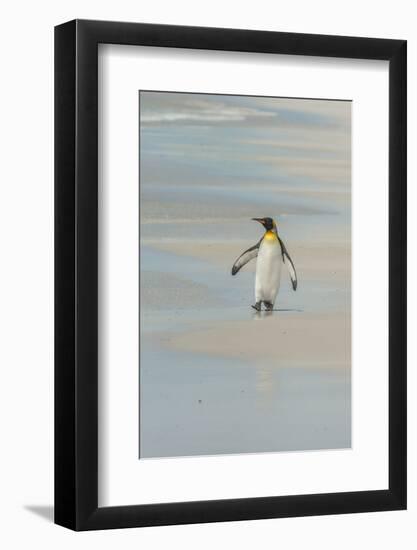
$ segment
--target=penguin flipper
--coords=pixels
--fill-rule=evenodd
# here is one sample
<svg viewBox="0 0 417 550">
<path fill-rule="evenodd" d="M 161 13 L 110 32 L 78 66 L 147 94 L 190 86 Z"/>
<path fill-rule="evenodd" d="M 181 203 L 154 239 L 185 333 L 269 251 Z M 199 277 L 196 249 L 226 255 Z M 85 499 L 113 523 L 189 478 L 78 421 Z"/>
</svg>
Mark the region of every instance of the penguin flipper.
<svg viewBox="0 0 417 550">
<path fill-rule="evenodd" d="M 297 277 L 295 268 L 291 258 L 282 240 L 278 237 L 281 246 L 282 258 L 284 263 L 286 263 L 288 268 L 292 284 L 292 285 L 294 292 L 297 288 Z"/>
<path fill-rule="evenodd" d="M 241 268 L 245 265 L 251 260 L 257 257 L 259 249 L 262 239 L 258 243 L 245 251 L 238 257 L 233 266 L 231 272 L 232 275 L 236 275 Z"/>
</svg>

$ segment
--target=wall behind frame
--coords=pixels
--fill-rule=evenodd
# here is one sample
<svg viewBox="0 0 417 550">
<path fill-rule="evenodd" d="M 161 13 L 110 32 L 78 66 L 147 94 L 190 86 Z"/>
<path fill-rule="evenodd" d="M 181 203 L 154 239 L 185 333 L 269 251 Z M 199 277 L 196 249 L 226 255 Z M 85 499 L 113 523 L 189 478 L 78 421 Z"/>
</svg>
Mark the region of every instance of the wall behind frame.
<svg viewBox="0 0 417 550">
<path fill-rule="evenodd" d="M 409 438 L 409 511 L 395 512 L 187 526 L 182 526 L 75 534 L 52 524 L 53 474 L 53 107 L 53 26 L 74 18 L 211 26 L 407 39 L 409 64 L 408 84 L 409 150 L 417 149 L 416 103 L 411 99 L 417 95 L 417 41 L 413 4 L 406 0 L 388 4 L 374 1 L 336 5 L 328 0 L 279 3 L 271 1 L 229 3 L 219 0 L 203 3 L 181 0 L 174 2 L 159 0 L 140 4 L 128 1 L 71 0 L 31 2 L 24 0 L 8 4 L 3 10 L 2 46 L 1 129 L 3 152 L 0 168 L 0 218 L 1 252 L 0 316 L 1 332 L 0 361 L 3 380 L 0 384 L 0 405 L 2 424 L 2 446 L 0 475 L 2 528 L 0 538 L 2 546 L 10 549 L 41 545 L 45 549 L 90 548 L 92 544 L 105 548 L 179 548 L 275 548 L 281 544 L 297 550 L 312 546 L 324 550 L 361 548 L 368 544 L 381 550 L 395 547 L 415 548 L 417 512 L 417 474 L 413 466 L 417 459 L 417 373 L 413 367 L 417 361 L 417 296 L 415 286 L 410 285 L 409 298 Z M 409 281 L 417 279 L 417 217 L 409 214 Z M 417 164 L 415 156 L 409 155 L 409 206 L 417 204 L 416 178 Z"/>
</svg>

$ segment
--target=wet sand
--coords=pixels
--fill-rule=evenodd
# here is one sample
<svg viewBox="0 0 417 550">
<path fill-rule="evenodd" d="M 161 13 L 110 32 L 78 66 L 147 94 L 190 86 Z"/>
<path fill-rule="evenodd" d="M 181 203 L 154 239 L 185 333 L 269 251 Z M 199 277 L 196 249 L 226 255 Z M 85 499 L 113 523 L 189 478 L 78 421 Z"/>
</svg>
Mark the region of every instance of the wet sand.
<svg viewBox="0 0 417 550">
<path fill-rule="evenodd" d="M 230 273 L 230 259 L 240 254 L 246 243 L 238 240 L 228 242 L 201 240 L 185 241 L 173 238 L 171 225 L 171 236 L 161 241 L 146 240 L 142 248 L 142 263 L 149 269 L 142 274 L 141 299 L 141 405 L 140 457 L 145 458 L 160 457 L 349 448 L 351 443 L 350 417 L 350 248 L 342 243 L 287 243 L 298 271 L 299 285 L 296 293 L 292 291 L 288 275 L 284 268 L 275 311 L 258 313 L 252 310 L 255 261 L 247 266 L 234 278 Z"/>
<path fill-rule="evenodd" d="M 337 367 L 346 368 L 350 362 L 350 318 L 340 314 L 304 314 L 279 311 L 254 313 L 252 319 L 245 321 L 220 322 L 212 323 L 203 330 L 187 332 L 167 339 L 166 344 L 176 350 L 236 359 L 243 358 L 252 361 L 266 361 L 272 365 L 278 365 L 283 362 L 287 365 L 310 366 Z"/>
<path fill-rule="evenodd" d="M 285 307 L 279 306 L 283 291 L 279 294 L 275 311 L 258 313 L 250 309 L 251 292 L 248 288 L 247 320 L 222 321 L 221 316 L 201 329 L 183 333 L 174 337 L 165 336 L 165 342 L 175 350 L 234 358 L 248 358 L 252 360 L 284 361 L 304 365 L 320 363 L 324 366 L 338 366 L 345 367 L 350 364 L 350 326 L 349 303 L 341 302 L 339 311 L 326 312 L 310 311 L 306 310 L 305 303 L 297 306 L 300 302 L 296 293 L 288 292 L 289 282 L 285 268 L 283 274 L 282 286 L 287 287 Z M 299 273 L 299 292 L 305 280 L 326 282 L 329 288 L 333 285 L 345 286 L 350 274 L 350 254 L 346 246 L 323 243 L 319 246 L 308 247 L 299 243 L 293 243 L 291 252 Z M 154 245 L 155 249 L 181 256 L 197 259 L 222 269 L 226 272 L 232 263 L 231 258 L 237 257 L 244 248 L 244 244 L 239 242 L 209 244 L 202 242 L 167 242 Z M 245 280 L 253 279 L 256 263 L 252 262 L 243 268 L 245 272 Z M 235 277 L 229 277 L 231 286 L 242 278 L 243 270 Z M 191 281 L 187 293 L 194 291 Z M 289 306 L 291 301 L 295 304 L 293 312 Z M 188 296 L 183 295 L 184 303 Z"/>
</svg>

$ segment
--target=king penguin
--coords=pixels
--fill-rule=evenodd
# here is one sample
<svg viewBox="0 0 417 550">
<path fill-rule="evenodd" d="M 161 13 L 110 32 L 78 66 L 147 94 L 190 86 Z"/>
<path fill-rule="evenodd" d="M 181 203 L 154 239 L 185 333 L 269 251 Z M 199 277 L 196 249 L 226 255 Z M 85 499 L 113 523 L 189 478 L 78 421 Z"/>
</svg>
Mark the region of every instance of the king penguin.
<svg viewBox="0 0 417 550">
<path fill-rule="evenodd" d="M 233 266 L 231 271 L 232 275 L 236 275 L 240 269 L 252 259 L 257 258 L 256 266 L 255 289 L 255 305 L 252 306 L 255 310 L 260 311 L 263 303 L 266 310 L 272 311 L 273 309 L 280 285 L 282 264 L 285 263 L 288 268 L 293 290 L 297 290 L 297 277 L 294 265 L 284 244 L 277 231 L 277 225 L 272 218 L 267 217 L 265 218 L 252 218 L 252 220 L 260 223 L 264 226 L 265 230 L 264 234 L 258 243 L 245 251 L 238 257 Z"/>
</svg>

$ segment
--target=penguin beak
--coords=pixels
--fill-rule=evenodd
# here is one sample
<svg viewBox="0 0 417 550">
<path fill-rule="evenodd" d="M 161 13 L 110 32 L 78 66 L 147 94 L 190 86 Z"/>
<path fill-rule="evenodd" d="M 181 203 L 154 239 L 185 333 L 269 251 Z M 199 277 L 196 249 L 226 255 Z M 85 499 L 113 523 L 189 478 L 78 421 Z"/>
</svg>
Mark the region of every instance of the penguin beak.
<svg viewBox="0 0 417 550">
<path fill-rule="evenodd" d="M 265 225 L 265 220 L 262 218 L 252 218 L 252 221 L 256 221 L 262 224 L 263 225 Z"/>
</svg>

